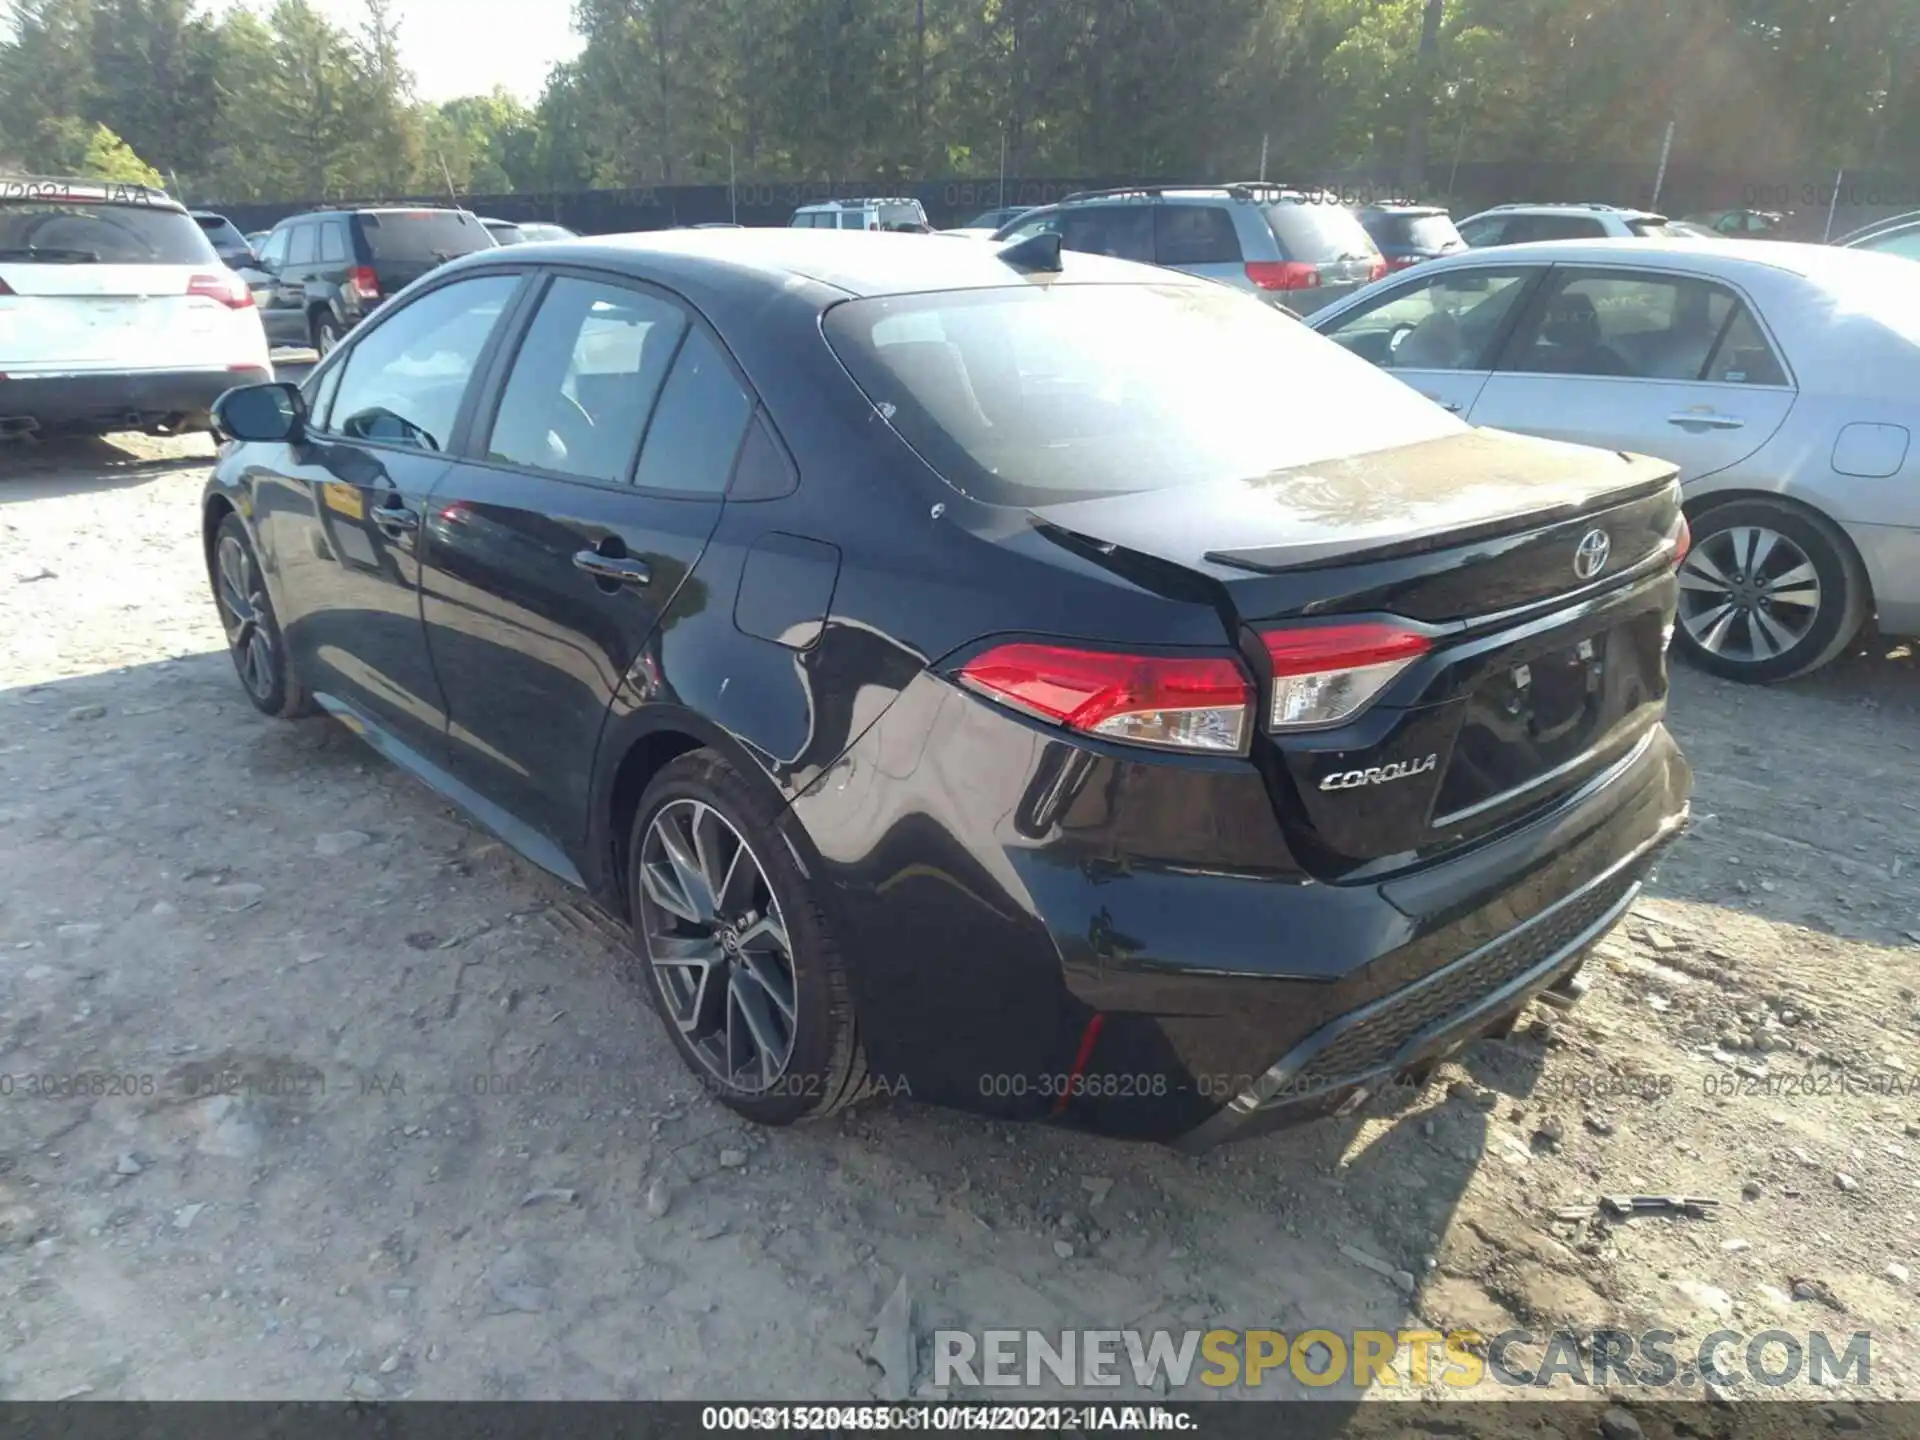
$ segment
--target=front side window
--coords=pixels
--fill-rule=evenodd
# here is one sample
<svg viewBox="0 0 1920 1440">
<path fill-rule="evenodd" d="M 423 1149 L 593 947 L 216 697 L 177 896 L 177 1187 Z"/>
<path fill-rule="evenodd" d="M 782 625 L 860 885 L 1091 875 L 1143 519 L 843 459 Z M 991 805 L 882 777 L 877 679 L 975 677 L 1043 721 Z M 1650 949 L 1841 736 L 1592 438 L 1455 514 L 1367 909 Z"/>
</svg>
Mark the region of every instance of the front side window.
<svg viewBox="0 0 1920 1440">
<path fill-rule="evenodd" d="M 340 436 L 433 451 L 445 450 L 474 370 L 500 317 L 521 281 L 518 275 L 485 275 L 453 282 L 422 295 L 354 340 L 328 418 L 328 430 Z"/>
<path fill-rule="evenodd" d="M 1746 311 L 1737 296 L 1723 286 L 1693 277 L 1671 274 L 1567 271 L 1556 274 L 1515 338 L 1505 368 L 1534 373 L 1686 381 L 1707 378 L 1709 364 Z M 1780 383 L 1780 379 L 1760 380 L 1761 375 L 1779 375 L 1778 363 L 1728 365 L 1727 369 L 1744 377 L 1739 383 Z M 1760 335 L 1749 316 L 1743 330 L 1755 341 Z M 1750 353 L 1751 343 L 1738 347 Z"/>
<path fill-rule="evenodd" d="M 1511 244 L 1558 240 L 1602 238 L 1606 228 L 1599 219 L 1577 216 L 1545 215 L 1524 215 L 1511 218 L 1502 237 L 1502 243 Z"/>
<path fill-rule="evenodd" d="M 284 265 L 288 254 L 290 239 L 290 228 L 280 228 L 271 233 L 259 252 L 262 263 L 275 267 Z"/>
<path fill-rule="evenodd" d="M 1374 364 L 1392 369 L 1474 370 L 1490 366 L 1490 350 L 1534 271 L 1516 270 L 1462 270 L 1445 273 L 1341 318 L 1324 332 L 1345 348 Z"/>
<path fill-rule="evenodd" d="M 1364 447 L 1384 449 L 1465 431 L 1465 426 L 1413 390 L 1286 316 L 1213 285 L 1056 285 L 853 299 L 828 312 L 827 340 L 883 418 L 955 488 L 986 503 L 1023 506 L 1228 480 L 1254 479 Z"/>
<path fill-rule="evenodd" d="M 1459 230 L 1462 237 L 1472 247 L 1494 246 L 1503 243 L 1508 222 L 1508 216 L 1474 218 L 1461 224 Z"/>
<path fill-rule="evenodd" d="M 624 482 L 687 321 L 674 305 L 645 293 L 598 282 L 562 277 L 553 282 L 522 342 L 500 402 L 487 451 L 490 460 L 608 483 Z"/>
</svg>

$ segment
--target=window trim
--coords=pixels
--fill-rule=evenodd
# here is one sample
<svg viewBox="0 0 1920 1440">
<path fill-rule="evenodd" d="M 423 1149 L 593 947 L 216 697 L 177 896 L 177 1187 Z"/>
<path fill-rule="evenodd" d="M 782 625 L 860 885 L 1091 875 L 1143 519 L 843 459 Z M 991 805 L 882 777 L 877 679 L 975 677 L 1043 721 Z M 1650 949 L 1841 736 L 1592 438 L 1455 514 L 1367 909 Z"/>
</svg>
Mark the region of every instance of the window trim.
<svg viewBox="0 0 1920 1440">
<path fill-rule="evenodd" d="M 482 378 L 472 395 L 474 406 L 456 452 L 448 451 L 458 462 L 502 473 L 656 499 L 698 503 L 720 503 L 730 495 L 747 434 L 756 415 L 767 415 L 768 428 L 792 461 L 792 450 L 773 421 L 759 393 L 725 339 L 700 309 L 684 296 L 663 285 L 625 272 L 576 263 L 523 267 L 532 276 L 487 367 L 476 367 Z M 545 294 L 559 277 L 623 287 L 653 297 L 678 308 L 688 320 L 662 379 L 662 394 L 695 327 L 703 329 L 749 400 L 749 418 L 727 467 L 727 481 L 723 490 L 712 495 L 634 484 L 640 459 L 658 414 L 657 402 L 637 441 L 621 481 L 607 481 L 494 460 L 481 451 L 481 435 L 490 435 L 510 373 Z"/>
<path fill-rule="evenodd" d="M 1531 313 L 1546 278 L 1555 267 L 1537 263 L 1489 260 L 1486 264 L 1454 266 L 1439 272 L 1423 267 L 1413 267 L 1402 280 L 1367 304 L 1358 304 L 1336 317 L 1339 324 L 1368 315 L 1420 289 L 1427 288 L 1449 276 L 1469 274 L 1519 274 L 1522 291 L 1504 320 L 1488 340 L 1473 366 L 1447 370 L 1428 369 L 1428 373 L 1472 375 L 1498 373 L 1498 363 L 1505 355 L 1522 318 Z M 1333 325 L 1320 333 L 1335 344 Z M 1409 373 L 1422 367 L 1409 367 Z"/>
<path fill-rule="evenodd" d="M 1682 266 L 1663 265 L 1642 260 L 1636 263 L 1593 261 L 1554 264 L 1546 268 L 1548 279 L 1527 298 L 1525 322 L 1530 325 L 1538 319 L 1539 309 L 1560 272 L 1573 274 L 1573 284 L 1582 276 L 1593 275 L 1614 278 L 1652 278 L 1664 281 L 1688 280 L 1725 290 L 1744 306 L 1787 380 L 1782 385 L 1707 380 L 1699 377 L 1681 379 L 1632 376 L 1571 376 L 1514 369 L 1520 325 L 1513 327 L 1495 358 L 1494 374 L 1533 375 L 1556 379 L 1620 383 L 1704 386 L 1717 391 L 1732 389 L 1739 391 L 1799 393 L 1799 386 L 1785 349 L 1746 289 L 1731 279 Z M 1725 335 L 1723 330 L 1707 360 L 1709 365 Z"/>
<path fill-rule="evenodd" d="M 503 340 L 518 322 L 530 290 L 527 266 L 484 266 L 443 277 L 408 298 L 406 304 L 390 309 L 386 305 L 355 327 L 346 340 L 319 365 L 315 367 L 301 387 L 304 396 L 309 385 L 317 398 L 328 371 L 347 365 L 368 336 L 434 294 L 468 280 L 504 276 L 518 282 L 474 367 L 474 376 L 487 376 Z M 332 429 L 310 425 L 309 435 L 333 443 L 399 454 L 435 456 L 449 462 L 463 458 L 480 391 L 470 378 L 445 446 L 433 452 L 396 442 L 342 434 Z"/>
</svg>

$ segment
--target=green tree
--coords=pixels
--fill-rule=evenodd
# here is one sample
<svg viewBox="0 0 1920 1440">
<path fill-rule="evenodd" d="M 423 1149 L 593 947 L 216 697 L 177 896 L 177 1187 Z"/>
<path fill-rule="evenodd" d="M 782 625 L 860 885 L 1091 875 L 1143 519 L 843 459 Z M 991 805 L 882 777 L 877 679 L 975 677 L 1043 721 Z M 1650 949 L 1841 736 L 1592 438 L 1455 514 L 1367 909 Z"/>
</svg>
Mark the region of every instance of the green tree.
<svg viewBox="0 0 1920 1440">
<path fill-rule="evenodd" d="M 80 174 L 89 178 L 160 187 L 164 183 L 159 172 L 140 158 L 123 139 L 105 126 L 95 124 L 78 169 Z"/>
</svg>

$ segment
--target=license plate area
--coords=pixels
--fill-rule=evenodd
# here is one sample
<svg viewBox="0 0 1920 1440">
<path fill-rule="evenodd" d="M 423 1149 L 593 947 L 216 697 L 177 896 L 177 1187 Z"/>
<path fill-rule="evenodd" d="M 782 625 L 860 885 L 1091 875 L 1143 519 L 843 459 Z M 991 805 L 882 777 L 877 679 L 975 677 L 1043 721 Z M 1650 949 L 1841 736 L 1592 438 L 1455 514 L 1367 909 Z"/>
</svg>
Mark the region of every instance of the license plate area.
<svg viewBox="0 0 1920 1440">
<path fill-rule="evenodd" d="M 1525 798 L 1542 798 L 1577 783 L 1586 770 L 1651 722 L 1665 693 L 1660 616 L 1645 610 L 1592 633 L 1554 635 L 1499 656 L 1485 666 L 1468 695 L 1458 735 L 1435 805 L 1435 826 L 1445 829 Z"/>
</svg>

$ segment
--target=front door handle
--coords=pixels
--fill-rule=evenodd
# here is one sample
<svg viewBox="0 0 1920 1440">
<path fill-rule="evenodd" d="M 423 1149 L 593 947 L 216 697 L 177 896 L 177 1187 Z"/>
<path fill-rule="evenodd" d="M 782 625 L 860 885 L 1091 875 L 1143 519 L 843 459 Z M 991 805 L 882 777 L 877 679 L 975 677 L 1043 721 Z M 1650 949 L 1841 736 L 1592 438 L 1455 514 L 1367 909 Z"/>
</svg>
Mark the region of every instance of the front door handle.
<svg viewBox="0 0 1920 1440">
<path fill-rule="evenodd" d="M 647 586 L 651 577 L 650 567 L 643 562 L 632 558 L 611 556 L 594 549 L 578 551 L 573 558 L 574 566 L 592 576 L 597 580 L 632 586 Z"/>
<path fill-rule="evenodd" d="M 418 512 L 403 505 L 383 505 L 373 506 L 369 513 L 374 522 L 385 532 L 393 536 L 415 532 L 420 528 L 420 518 Z"/>
<path fill-rule="evenodd" d="M 1708 411 L 1682 411 L 1669 416 L 1668 423 L 1681 428 L 1694 427 L 1729 430 L 1743 428 L 1745 422 L 1741 418 Z"/>
</svg>

